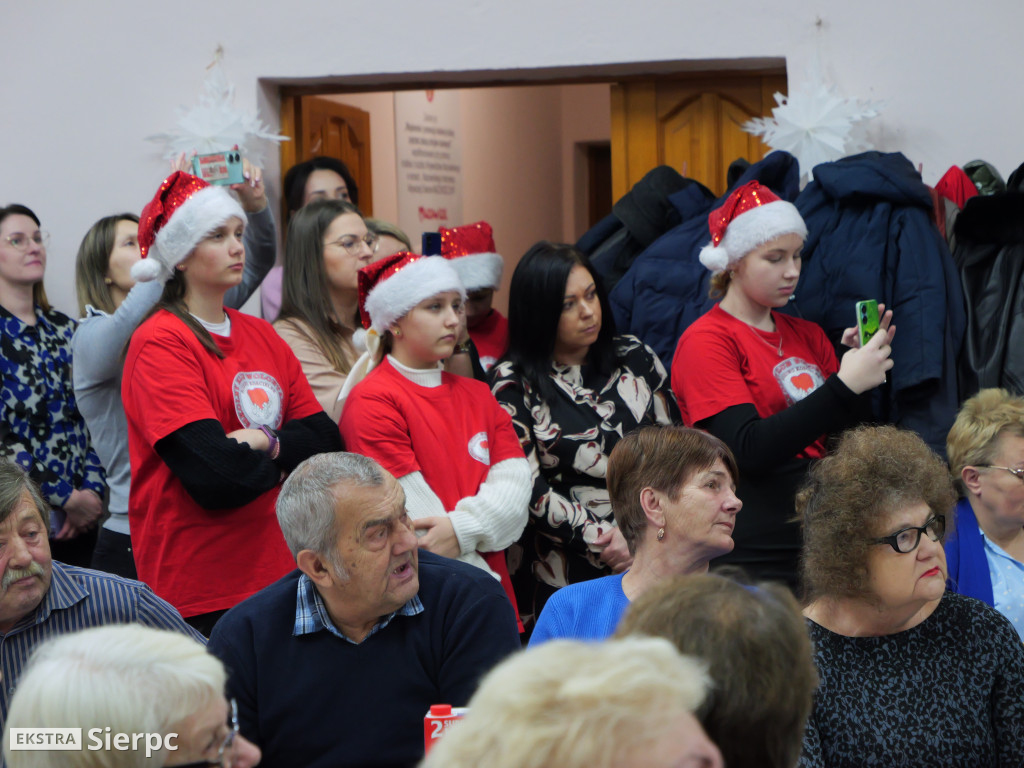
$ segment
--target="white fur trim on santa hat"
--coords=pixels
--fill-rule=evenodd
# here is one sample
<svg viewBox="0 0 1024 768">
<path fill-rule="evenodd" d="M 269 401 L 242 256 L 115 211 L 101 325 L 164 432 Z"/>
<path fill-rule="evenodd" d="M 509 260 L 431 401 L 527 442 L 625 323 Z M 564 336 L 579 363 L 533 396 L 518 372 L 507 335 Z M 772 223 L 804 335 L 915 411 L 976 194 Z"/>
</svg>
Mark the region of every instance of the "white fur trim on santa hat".
<svg viewBox="0 0 1024 768">
<path fill-rule="evenodd" d="M 396 274 L 374 286 L 367 296 L 365 307 L 371 318 L 372 328 L 381 334 L 393 323 L 404 316 L 421 301 L 446 291 L 457 291 L 464 300 L 466 293 L 457 273 L 446 258 L 435 256 L 429 256 L 417 259 L 408 264 Z"/>
<path fill-rule="evenodd" d="M 247 217 L 238 200 L 224 187 L 212 185 L 197 191 L 178 207 L 158 231 L 154 242 L 145 257 L 132 266 L 131 275 L 135 281 L 144 282 L 156 279 L 162 275 L 165 280 L 172 274 L 172 270 L 187 257 L 205 237 L 233 217 L 239 218 L 245 224 Z"/>
<path fill-rule="evenodd" d="M 458 274 L 467 292 L 471 292 L 485 288 L 492 288 L 497 289 L 500 285 L 504 263 L 500 254 L 489 252 L 484 252 L 456 257 L 449 260 L 451 264 Z"/>
<path fill-rule="evenodd" d="M 717 247 L 710 243 L 700 250 L 699 260 L 706 268 L 715 272 L 723 271 L 739 261 L 757 247 L 785 234 L 796 234 L 805 240 L 808 234 L 806 225 L 795 206 L 790 202 L 778 200 L 777 201 L 756 207 L 736 217 L 729 224 L 722 240 Z"/>
</svg>

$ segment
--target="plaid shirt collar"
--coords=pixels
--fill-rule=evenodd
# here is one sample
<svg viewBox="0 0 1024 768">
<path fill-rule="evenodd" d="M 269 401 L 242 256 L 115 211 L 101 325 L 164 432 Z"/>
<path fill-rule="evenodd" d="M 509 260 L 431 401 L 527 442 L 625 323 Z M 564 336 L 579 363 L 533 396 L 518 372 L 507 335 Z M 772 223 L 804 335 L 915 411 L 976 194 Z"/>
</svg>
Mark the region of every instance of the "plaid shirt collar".
<svg viewBox="0 0 1024 768">
<path fill-rule="evenodd" d="M 344 635 L 331 621 L 321 597 L 307 575 L 303 574 L 298 578 L 295 623 L 293 629 L 293 636 L 299 636 L 324 630 L 354 645 L 359 644 Z M 424 608 L 418 596 L 414 596 L 399 609 L 380 619 L 374 626 L 364 640 L 368 639 L 384 628 L 397 616 L 413 616 L 423 612 Z"/>
</svg>

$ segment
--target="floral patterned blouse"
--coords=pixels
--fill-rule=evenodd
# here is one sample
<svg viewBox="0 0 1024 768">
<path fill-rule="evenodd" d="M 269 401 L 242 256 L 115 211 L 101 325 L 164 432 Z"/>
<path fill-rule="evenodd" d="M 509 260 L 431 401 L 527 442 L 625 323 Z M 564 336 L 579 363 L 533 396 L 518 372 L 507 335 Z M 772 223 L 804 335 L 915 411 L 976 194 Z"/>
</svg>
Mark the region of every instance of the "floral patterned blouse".
<svg viewBox="0 0 1024 768">
<path fill-rule="evenodd" d="M 71 340 L 76 322 L 56 310 L 45 311 L 36 306 L 36 325 L 28 325 L 2 307 L 0 312 L 0 455 L 26 469 L 39 486 L 43 497 L 55 508 L 63 507 L 74 490 L 94 490 L 102 499 L 105 492 L 105 477 L 100 461 L 92 447 L 84 421 L 77 408 L 71 377 Z"/>
<path fill-rule="evenodd" d="M 679 415 L 666 372 L 653 350 L 634 336 L 622 335 L 614 340 L 622 364 L 607 377 L 588 370 L 586 366 L 569 366 L 553 363 L 549 374 L 558 394 L 554 402 L 543 401 L 507 360 L 495 365 L 490 374 L 494 396 L 510 416 L 534 475 L 528 526 L 519 542 L 508 550 L 508 564 L 524 624 L 529 628 L 552 593 L 561 586 L 610 574 L 592 543 L 603 532 L 615 525 L 605 481 L 607 458 L 621 437 L 642 425 L 678 423 Z"/>
</svg>

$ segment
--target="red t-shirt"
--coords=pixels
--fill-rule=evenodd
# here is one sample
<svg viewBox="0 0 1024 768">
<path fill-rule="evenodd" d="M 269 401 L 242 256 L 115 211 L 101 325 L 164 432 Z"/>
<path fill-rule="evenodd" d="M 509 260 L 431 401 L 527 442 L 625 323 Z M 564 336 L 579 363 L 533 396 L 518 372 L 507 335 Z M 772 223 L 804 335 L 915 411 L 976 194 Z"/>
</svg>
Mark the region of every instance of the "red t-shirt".
<svg viewBox="0 0 1024 768">
<path fill-rule="evenodd" d="M 692 324 L 681 336 L 673 358 L 671 383 L 685 423 L 690 426 L 738 404 L 753 404 L 761 418 L 772 416 L 819 388 L 838 368 L 834 350 L 823 330 L 815 323 L 772 311 L 777 330 L 773 333 L 758 330 L 727 313 L 717 305 Z M 797 455 L 802 458 L 819 458 L 825 454 L 824 434 Z M 780 341 L 783 354 L 779 356 Z"/>
<path fill-rule="evenodd" d="M 437 387 L 425 387 L 410 381 L 395 370 L 386 359 L 354 388 L 346 403 L 340 422 L 340 428 L 347 450 L 374 458 L 397 479 L 420 470 L 425 481 L 449 512 L 463 498 L 475 496 L 492 466 L 508 459 L 525 458 L 508 413 L 500 407 L 485 383 L 442 371 L 442 384 Z M 480 553 L 492 569 L 501 576 L 502 584 L 514 606 L 516 605 L 503 552 Z"/>
<path fill-rule="evenodd" d="M 189 423 L 216 418 L 227 432 L 263 424 L 276 429 L 291 419 L 307 417 L 321 410 L 290 348 L 265 321 L 227 309 L 231 322 L 230 337 L 212 336 L 226 357 L 221 359 L 208 352 L 184 323 L 167 311 L 160 311 L 140 326 L 132 337 L 124 367 L 122 393 L 127 419 L 132 476 L 129 510 L 132 541 L 139 577 L 186 617 L 229 608 L 294 569 L 294 563 L 277 522 L 274 508 L 279 488 L 268 491 L 250 503 L 234 509 L 206 510 L 197 504 L 155 451 L 155 443 Z"/>
<path fill-rule="evenodd" d="M 485 371 L 489 370 L 506 351 L 508 343 L 508 321 L 498 310 L 491 310 L 487 317 L 477 326 L 469 329 L 469 335 L 477 349 L 483 367 Z"/>
</svg>

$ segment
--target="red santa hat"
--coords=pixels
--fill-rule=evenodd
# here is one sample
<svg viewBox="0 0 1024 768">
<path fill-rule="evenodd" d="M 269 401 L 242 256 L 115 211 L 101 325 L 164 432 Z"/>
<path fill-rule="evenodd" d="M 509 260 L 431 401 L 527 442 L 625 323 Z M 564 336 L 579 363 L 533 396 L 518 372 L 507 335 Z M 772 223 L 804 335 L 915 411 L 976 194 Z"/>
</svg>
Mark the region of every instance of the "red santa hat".
<svg viewBox="0 0 1024 768">
<path fill-rule="evenodd" d="M 486 288 L 496 288 L 500 285 L 504 264 L 502 256 L 496 252 L 492 228 L 487 222 L 481 221 L 476 223 L 450 228 L 441 227 L 441 255 L 450 261 L 460 278 L 466 291 L 470 292 Z"/>
<path fill-rule="evenodd" d="M 363 327 L 381 334 L 393 323 L 404 316 L 421 301 L 446 291 L 456 291 L 464 300 L 466 293 L 458 275 L 448 260 L 434 256 L 422 256 L 407 252 L 399 252 L 361 268 L 358 275 L 359 310 Z"/>
<path fill-rule="evenodd" d="M 145 206 L 140 217 L 138 237 L 142 259 L 131 268 L 131 277 L 138 282 L 147 282 L 158 278 L 165 280 L 170 277 L 175 266 L 182 262 L 207 235 L 234 217 L 247 223 L 247 217 L 238 200 L 224 187 L 213 186 L 201 179 L 177 170 L 163 181 L 152 200 Z"/>
<path fill-rule="evenodd" d="M 735 264 L 755 248 L 783 235 L 792 233 L 806 239 L 807 235 L 806 225 L 795 206 L 781 199 L 770 190 L 754 180 L 735 190 L 722 205 L 709 214 L 709 227 L 712 238 L 711 242 L 700 250 L 699 261 L 707 268 L 715 272 L 723 271 Z"/>
</svg>

